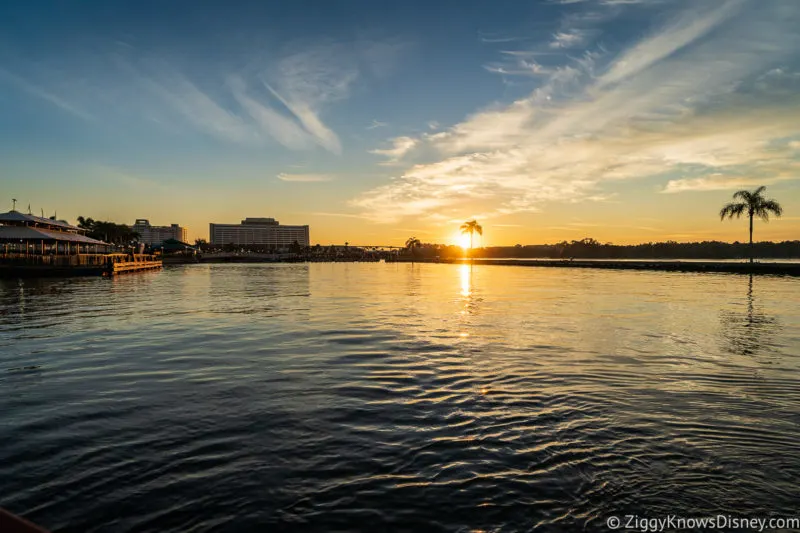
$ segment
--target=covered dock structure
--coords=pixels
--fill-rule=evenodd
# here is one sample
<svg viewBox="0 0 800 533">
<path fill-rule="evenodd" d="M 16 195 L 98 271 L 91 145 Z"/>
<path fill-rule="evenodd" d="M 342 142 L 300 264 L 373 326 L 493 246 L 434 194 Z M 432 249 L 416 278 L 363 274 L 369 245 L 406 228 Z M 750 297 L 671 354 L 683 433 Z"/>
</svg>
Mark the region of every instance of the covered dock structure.
<svg viewBox="0 0 800 533">
<path fill-rule="evenodd" d="M 82 270 L 99 270 L 106 266 L 110 245 L 102 241 L 85 236 L 86 230 L 61 221 L 13 211 L 0 214 L 0 267 L 0 272 L 12 272 L 16 274 L 29 272 L 88 273 Z"/>
</svg>

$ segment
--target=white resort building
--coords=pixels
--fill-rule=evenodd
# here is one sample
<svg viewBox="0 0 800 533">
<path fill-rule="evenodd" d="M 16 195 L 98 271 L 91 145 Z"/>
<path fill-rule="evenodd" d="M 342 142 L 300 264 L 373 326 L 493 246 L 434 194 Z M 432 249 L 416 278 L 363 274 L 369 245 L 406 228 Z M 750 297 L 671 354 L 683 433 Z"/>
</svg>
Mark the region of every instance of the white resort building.
<svg viewBox="0 0 800 533">
<path fill-rule="evenodd" d="M 221 224 L 211 223 L 209 232 L 211 245 L 225 245 L 229 244 L 242 245 L 262 245 L 269 249 L 278 249 L 290 247 L 295 241 L 302 246 L 310 246 L 309 225 L 282 225 L 273 218 L 252 218 L 248 217 L 239 224 Z"/>
</svg>

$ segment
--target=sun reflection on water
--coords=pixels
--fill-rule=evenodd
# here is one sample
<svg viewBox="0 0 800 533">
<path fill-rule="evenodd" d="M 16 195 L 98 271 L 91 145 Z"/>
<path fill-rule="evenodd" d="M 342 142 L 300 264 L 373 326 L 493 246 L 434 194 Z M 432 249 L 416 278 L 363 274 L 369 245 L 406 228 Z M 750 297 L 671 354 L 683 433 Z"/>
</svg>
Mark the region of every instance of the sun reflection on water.
<svg viewBox="0 0 800 533">
<path fill-rule="evenodd" d="M 467 298 L 471 296 L 472 290 L 472 278 L 471 265 L 467 264 L 463 264 L 458 268 L 460 268 L 461 290 L 461 297 Z"/>
</svg>

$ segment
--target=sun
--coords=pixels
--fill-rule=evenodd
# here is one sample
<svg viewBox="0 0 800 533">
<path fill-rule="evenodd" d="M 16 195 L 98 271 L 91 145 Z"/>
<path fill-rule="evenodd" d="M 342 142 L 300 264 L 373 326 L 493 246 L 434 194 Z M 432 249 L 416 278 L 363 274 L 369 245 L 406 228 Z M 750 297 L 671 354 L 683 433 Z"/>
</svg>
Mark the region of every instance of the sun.
<svg viewBox="0 0 800 533">
<path fill-rule="evenodd" d="M 468 233 L 464 234 L 460 233 L 456 233 L 453 237 L 453 242 L 457 245 L 461 247 L 466 250 L 470 248 L 470 236 Z"/>
</svg>

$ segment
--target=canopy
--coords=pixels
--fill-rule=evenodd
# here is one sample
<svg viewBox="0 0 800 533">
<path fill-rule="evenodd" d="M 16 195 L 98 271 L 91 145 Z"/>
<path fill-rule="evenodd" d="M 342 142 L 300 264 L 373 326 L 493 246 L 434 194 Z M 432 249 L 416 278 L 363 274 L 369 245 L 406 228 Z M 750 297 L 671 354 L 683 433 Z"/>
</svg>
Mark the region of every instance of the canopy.
<svg viewBox="0 0 800 533">
<path fill-rule="evenodd" d="M 23 224 L 30 225 L 35 224 L 61 228 L 73 231 L 84 232 L 87 230 L 71 225 L 64 221 L 41 217 L 30 214 L 26 214 L 13 210 L 6 213 L 0 213 L 0 224 L 7 223 L 16 225 Z"/>
<path fill-rule="evenodd" d="M 107 245 L 107 243 L 80 234 L 61 231 L 55 231 L 27 226 L 0 226 L 0 241 L 17 241 L 24 240 L 39 241 L 43 240 L 96 245 Z"/>
</svg>

